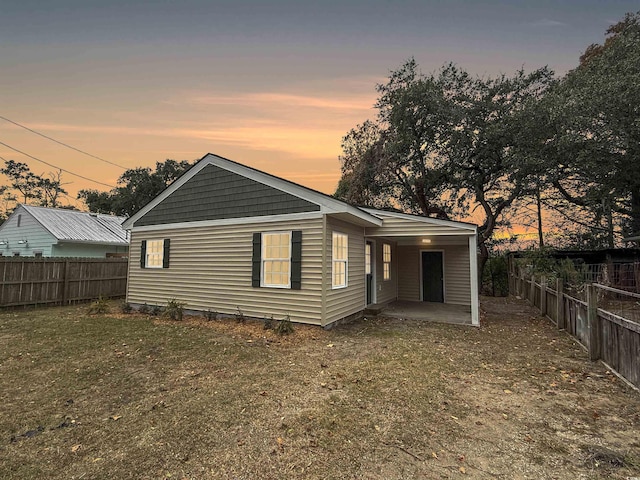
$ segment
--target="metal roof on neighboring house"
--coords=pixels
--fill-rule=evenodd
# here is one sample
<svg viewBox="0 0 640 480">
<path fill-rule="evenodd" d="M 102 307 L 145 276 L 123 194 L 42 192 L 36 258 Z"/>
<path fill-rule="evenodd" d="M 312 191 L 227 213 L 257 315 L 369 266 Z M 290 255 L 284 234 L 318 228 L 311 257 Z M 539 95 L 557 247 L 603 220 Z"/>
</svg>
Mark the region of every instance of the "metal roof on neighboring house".
<svg viewBox="0 0 640 480">
<path fill-rule="evenodd" d="M 122 228 L 121 224 L 127 217 L 123 217 L 62 209 L 21 205 L 23 209 L 31 215 L 47 230 L 60 241 L 118 245 L 128 245 L 129 241 L 128 232 Z"/>
</svg>

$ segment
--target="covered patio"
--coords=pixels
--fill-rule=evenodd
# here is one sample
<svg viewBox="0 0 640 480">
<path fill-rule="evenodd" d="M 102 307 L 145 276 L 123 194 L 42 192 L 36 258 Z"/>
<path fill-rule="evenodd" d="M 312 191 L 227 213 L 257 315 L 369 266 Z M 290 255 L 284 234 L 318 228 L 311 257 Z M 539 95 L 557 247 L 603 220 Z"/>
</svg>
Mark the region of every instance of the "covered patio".
<svg viewBox="0 0 640 480">
<path fill-rule="evenodd" d="M 365 251 L 367 283 L 366 288 L 368 309 L 387 316 L 457 324 L 479 325 L 478 281 L 477 274 L 477 233 L 475 225 L 391 212 L 375 210 L 375 214 L 384 220 L 383 226 L 365 228 Z"/>
</svg>

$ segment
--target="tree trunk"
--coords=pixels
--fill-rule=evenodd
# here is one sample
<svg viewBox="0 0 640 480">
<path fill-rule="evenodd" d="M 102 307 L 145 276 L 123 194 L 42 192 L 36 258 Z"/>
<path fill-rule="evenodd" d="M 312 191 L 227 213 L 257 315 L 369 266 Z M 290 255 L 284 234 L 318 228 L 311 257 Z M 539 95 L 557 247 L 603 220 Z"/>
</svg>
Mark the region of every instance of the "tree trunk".
<svg viewBox="0 0 640 480">
<path fill-rule="evenodd" d="M 615 246 L 613 216 L 610 202 L 607 202 L 606 206 L 607 226 L 607 238 L 608 248 L 612 249 L 616 247 Z"/>
<path fill-rule="evenodd" d="M 539 242 L 539 247 L 540 249 L 544 248 L 543 226 L 542 221 L 542 211 L 541 200 L 540 189 L 539 186 L 536 192 L 537 210 L 537 222 Z"/>
<path fill-rule="evenodd" d="M 487 263 L 489 256 L 489 252 L 484 240 L 480 240 L 478 246 L 480 250 L 480 254 L 478 260 L 478 293 L 481 293 L 482 287 L 483 273 Z"/>
<path fill-rule="evenodd" d="M 630 214 L 631 218 L 630 225 L 631 231 L 629 232 L 631 236 L 636 236 L 640 235 L 640 192 L 632 191 L 631 196 L 631 210 Z M 640 241 L 636 241 L 636 245 L 640 245 Z"/>
</svg>

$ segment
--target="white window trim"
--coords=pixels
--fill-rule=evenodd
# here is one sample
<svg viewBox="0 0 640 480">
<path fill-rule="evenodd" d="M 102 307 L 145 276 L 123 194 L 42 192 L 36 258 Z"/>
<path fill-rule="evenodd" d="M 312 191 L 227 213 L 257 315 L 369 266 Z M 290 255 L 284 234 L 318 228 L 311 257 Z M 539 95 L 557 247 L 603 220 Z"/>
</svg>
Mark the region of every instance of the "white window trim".
<svg viewBox="0 0 640 480">
<path fill-rule="evenodd" d="M 348 271 L 349 267 L 348 263 L 349 257 L 349 238 L 348 234 L 342 232 L 334 231 L 332 233 L 332 244 L 331 271 L 332 289 L 342 289 L 348 287 Z M 342 260 L 337 260 L 333 258 L 334 251 L 333 253 L 334 240 L 336 235 L 344 236 L 346 241 L 346 259 Z M 344 284 L 338 285 L 334 284 L 334 268 L 335 262 L 343 262 L 345 266 L 345 277 Z"/>
<path fill-rule="evenodd" d="M 392 251 L 392 247 L 390 243 L 383 243 L 382 253 L 383 261 L 383 281 L 390 281 L 391 279 L 391 265 L 393 258 Z M 385 258 L 385 246 L 389 246 L 389 261 L 387 262 Z M 389 276 L 385 278 L 386 268 L 388 265 L 388 270 Z"/>
<path fill-rule="evenodd" d="M 291 279 L 292 235 L 292 231 L 271 231 L 269 232 L 261 232 L 261 236 L 260 281 L 260 287 L 270 288 L 291 289 Z M 265 255 L 266 242 L 264 241 L 265 235 L 278 235 L 281 234 L 288 234 L 289 238 L 289 256 L 287 259 L 289 265 L 288 274 L 288 284 L 267 284 L 264 279 L 265 275 L 265 270 L 264 265 L 266 260 Z M 267 259 L 270 261 L 275 260 L 280 261 L 284 261 L 285 259 Z"/>
<path fill-rule="evenodd" d="M 147 240 L 145 254 L 145 268 L 150 269 L 162 269 L 164 264 L 164 239 L 157 240 Z M 161 244 L 161 248 L 159 256 L 160 256 L 160 265 L 149 265 L 149 244 L 152 242 L 158 242 Z"/>
</svg>

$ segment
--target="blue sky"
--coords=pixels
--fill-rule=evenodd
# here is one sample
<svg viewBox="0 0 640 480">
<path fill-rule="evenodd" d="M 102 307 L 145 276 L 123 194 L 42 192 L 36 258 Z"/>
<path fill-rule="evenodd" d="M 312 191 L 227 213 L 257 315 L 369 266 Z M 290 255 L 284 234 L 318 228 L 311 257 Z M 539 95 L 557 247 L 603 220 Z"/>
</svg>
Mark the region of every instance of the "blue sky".
<svg viewBox="0 0 640 480">
<path fill-rule="evenodd" d="M 589 44 L 603 41 L 606 28 L 639 8 L 637 1 L 395 1 L 314 2 L 274 1 L 153 1 L 63 1 L 43 2 L 3 0 L 0 21 L 0 114 L 99 156 L 130 167 L 152 165 L 167 158 L 195 159 L 210 151 L 327 192 L 333 192 L 339 176 L 340 139 L 351 128 L 374 115 L 375 83 L 383 82 L 389 72 L 413 56 L 427 73 L 450 61 L 477 75 L 511 74 L 520 67 L 530 70 L 547 65 L 561 74 L 576 66 L 579 56 Z M 0 121 L 0 141 L 69 170 L 113 184 L 122 170 L 88 158 Z M 51 170 L 0 145 L 0 156 L 26 162 L 39 174 Z M 66 175 L 69 193 L 91 185 Z"/>
</svg>

